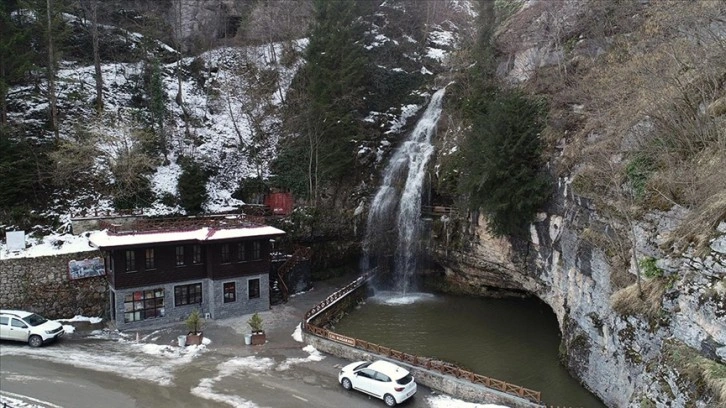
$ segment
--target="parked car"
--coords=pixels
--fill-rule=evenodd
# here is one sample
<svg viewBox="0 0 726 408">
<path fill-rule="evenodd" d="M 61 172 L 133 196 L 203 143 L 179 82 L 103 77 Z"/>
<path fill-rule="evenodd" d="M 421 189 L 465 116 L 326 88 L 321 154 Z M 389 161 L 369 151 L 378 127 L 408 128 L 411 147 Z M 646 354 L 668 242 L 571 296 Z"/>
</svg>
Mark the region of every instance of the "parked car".
<svg viewBox="0 0 726 408">
<path fill-rule="evenodd" d="M 0 310 L 0 339 L 7 340 L 27 342 L 31 347 L 39 347 L 45 343 L 58 339 L 64 335 L 64 330 L 62 324 L 57 321 L 47 319 L 37 314 L 25 311 L 17 310 Z"/>
<path fill-rule="evenodd" d="M 405 401 L 416 393 L 417 385 L 409 371 L 393 363 L 382 360 L 371 362 L 360 361 L 349 364 L 342 368 L 338 376 L 340 384 L 347 390 L 354 389 L 381 399 L 390 407 Z"/>
</svg>

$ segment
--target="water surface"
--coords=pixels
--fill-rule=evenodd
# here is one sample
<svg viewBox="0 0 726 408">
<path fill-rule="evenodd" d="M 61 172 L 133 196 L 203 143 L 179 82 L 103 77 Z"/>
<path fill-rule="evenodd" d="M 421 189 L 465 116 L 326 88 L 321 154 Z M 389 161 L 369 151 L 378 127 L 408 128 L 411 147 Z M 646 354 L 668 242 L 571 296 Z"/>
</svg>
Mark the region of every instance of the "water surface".
<svg viewBox="0 0 726 408">
<path fill-rule="evenodd" d="M 441 359 L 480 374 L 539 391 L 546 405 L 595 408 L 606 406 L 573 379 L 558 360 L 560 338 L 556 317 L 549 307 L 535 299 L 494 299 L 461 297 L 415 293 L 403 296 L 396 293 L 379 292 L 339 322 L 334 329 L 338 333 L 358 338 L 416 355 Z"/>
</svg>

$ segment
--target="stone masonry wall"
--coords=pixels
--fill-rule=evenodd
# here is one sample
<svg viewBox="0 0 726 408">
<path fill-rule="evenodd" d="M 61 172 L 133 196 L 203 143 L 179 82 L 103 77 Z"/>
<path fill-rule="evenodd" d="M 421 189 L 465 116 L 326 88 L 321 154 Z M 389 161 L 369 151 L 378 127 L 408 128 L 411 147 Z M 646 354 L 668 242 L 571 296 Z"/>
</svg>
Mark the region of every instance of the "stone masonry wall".
<svg viewBox="0 0 726 408">
<path fill-rule="evenodd" d="M 77 315 L 100 317 L 107 317 L 109 301 L 109 291 L 106 277 L 95 277 L 76 280 L 71 280 L 68 275 L 68 261 L 86 259 L 100 256 L 100 252 L 86 252 L 40 257 L 8 259 L 0 260 L 0 308 L 9 309 L 20 309 L 32 311 L 51 319 L 71 318 Z"/>
</svg>

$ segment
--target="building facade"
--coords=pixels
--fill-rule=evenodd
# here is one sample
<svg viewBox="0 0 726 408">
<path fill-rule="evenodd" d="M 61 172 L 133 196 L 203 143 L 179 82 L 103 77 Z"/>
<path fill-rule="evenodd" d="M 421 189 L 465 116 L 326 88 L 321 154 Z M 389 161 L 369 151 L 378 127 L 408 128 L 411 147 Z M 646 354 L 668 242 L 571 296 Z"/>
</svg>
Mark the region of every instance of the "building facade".
<svg viewBox="0 0 726 408">
<path fill-rule="evenodd" d="M 196 308 L 205 318 L 218 319 L 268 310 L 270 306 L 269 279 L 271 268 L 271 252 L 275 239 L 283 235 L 284 231 L 268 226 L 248 222 L 241 218 L 221 218 L 196 218 L 182 219 L 172 223 L 152 225 L 141 223 L 119 229 L 109 228 L 91 235 L 89 239 L 103 254 L 110 293 L 110 314 L 118 329 L 129 329 L 182 321 Z"/>
</svg>

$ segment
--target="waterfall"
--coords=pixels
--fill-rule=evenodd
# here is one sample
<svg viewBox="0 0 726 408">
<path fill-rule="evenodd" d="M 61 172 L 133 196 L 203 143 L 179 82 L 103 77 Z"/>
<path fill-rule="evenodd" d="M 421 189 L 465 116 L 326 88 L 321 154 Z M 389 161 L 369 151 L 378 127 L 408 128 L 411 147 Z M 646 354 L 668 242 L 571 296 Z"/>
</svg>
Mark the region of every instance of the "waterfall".
<svg viewBox="0 0 726 408">
<path fill-rule="evenodd" d="M 422 191 L 424 182 L 426 165 L 434 149 L 430 139 L 435 132 L 442 108 L 441 108 L 445 87 L 433 94 L 427 108 L 406 140 L 394 153 L 384 171 L 382 183 L 370 205 L 363 248 L 362 268 L 366 271 L 371 265 L 371 261 L 377 262 L 379 258 L 393 257 L 393 276 L 395 284 L 394 289 L 405 294 L 409 289 L 411 278 L 417 267 L 421 226 L 420 216 Z M 395 253 L 389 253 L 395 247 Z"/>
</svg>

